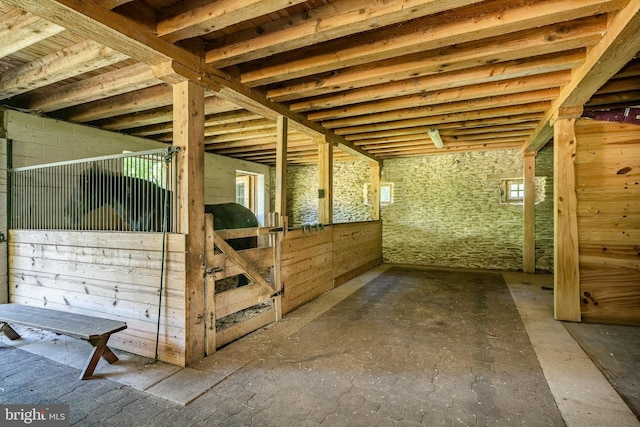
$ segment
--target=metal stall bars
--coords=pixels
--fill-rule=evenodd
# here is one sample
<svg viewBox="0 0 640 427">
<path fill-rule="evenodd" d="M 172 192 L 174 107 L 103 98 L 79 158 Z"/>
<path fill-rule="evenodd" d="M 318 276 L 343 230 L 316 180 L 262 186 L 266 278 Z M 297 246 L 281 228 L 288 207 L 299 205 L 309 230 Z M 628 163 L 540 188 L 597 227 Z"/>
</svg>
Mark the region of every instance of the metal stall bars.
<svg viewBox="0 0 640 427">
<path fill-rule="evenodd" d="M 19 229 L 88 230 L 170 232 L 177 227 L 174 209 L 176 205 L 176 148 L 169 147 L 161 149 L 113 155 L 11 169 L 9 171 L 10 197 L 9 229 Z"/>
</svg>

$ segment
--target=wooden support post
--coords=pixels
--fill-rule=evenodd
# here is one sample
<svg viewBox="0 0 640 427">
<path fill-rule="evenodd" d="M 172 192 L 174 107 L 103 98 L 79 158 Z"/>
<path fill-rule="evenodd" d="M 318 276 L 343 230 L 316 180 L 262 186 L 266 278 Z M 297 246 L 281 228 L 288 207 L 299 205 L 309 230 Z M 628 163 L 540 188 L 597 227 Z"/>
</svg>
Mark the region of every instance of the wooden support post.
<svg viewBox="0 0 640 427">
<path fill-rule="evenodd" d="M 561 119 L 554 124 L 554 223 L 555 227 L 554 276 L 554 317 L 558 320 L 581 321 L 579 282 L 579 257 L 577 215 L 576 211 L 577 203 L 575 180 L 575 169 L 574 160 L 576 152 L 575 119 Z"/>
<path fill-rule="evenodd" d="M 535 241 L 535 199 L 536 195 L 535 180 L 535 162 L 537 153 L 533 152 L 526 152 L 524 155 L 524 195 L 523 214 L 524 218 L 523 255 L 523 271 L 526 273 L 535 273 L 536 266 Z"/>
<path fill-rule="evenodd" d="M 178 231 L 186 235 L 185 308 L 185 364 L 187 365 L 200 359 L 205 355 L 205 306 L 204 283 L 204 180 L 204 87 L 190 81 L 185 81 L 173 85 L 173 144 L 180 148 L 178 163 Z"/>
<path fill-rule="evenodd" d="M 316 141 L 318 148 L 318 176 L 319 180 L 318 195 L 318 222 L 322 224 L 331 224 L 333 221 L 333 148 L 332 144 L 324 141 Z"/>
<path fill-rule="evenodd" d="M 371 213 L 372 219 L 376 221 L 380 219 L 380 164 L 377 162 L 370 162 L 372 184 L 371 185 Z"/>
<path fill-rule="evenodd" d="M 276 177 L 275 212 L 283 216 L 287 216 L 287 201 L 286 197 L 287 187 L 287 152 L 288 130 L 288 119 L 282 115 L 277 118 L 277 130 L 276 153 Z"/>
</svg>

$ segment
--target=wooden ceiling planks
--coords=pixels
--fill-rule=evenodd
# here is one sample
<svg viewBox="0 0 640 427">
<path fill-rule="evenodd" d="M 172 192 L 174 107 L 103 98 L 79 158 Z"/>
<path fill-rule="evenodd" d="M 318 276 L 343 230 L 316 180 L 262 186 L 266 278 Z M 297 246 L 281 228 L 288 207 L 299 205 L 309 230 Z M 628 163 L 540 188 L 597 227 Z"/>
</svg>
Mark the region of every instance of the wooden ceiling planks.
<svg viewBox="0 0 640 427">
<path fill-rule="evenodd" d="M 345 148 L 335 158 L 341 160 L 365 153 L 379 159 L 450 152 L 512 148 L 534 151 L 549 141 L 549 121 L 570 103 L 582 103 L 590 109 L 638 105 L 640 101 L 638 50 L 638 0 L 389 0 L 381 3 L 361 0 L 239 0 L 231 3 L 209 0 L 100 0 L 88 7 L 76 0 L 0 0 L 0 48 L 0 96 L 7 105 L 44 112 L 55 117 L 168 142 L 172 139 L 171 73 L 185 72 L 207 85 L 205 138 L 208 151 L 269 164 L 275 160 L 275 117 L 282 114 L 291 118 L 289 160 L 294 163 L 315 163 L 318 157 L 312 135 L 322 133 Z M 436 149 L 425 132 L 438 127 L 446 148 Z M 72 12 L 77 22 L 61 17 Z"/>
</svg>

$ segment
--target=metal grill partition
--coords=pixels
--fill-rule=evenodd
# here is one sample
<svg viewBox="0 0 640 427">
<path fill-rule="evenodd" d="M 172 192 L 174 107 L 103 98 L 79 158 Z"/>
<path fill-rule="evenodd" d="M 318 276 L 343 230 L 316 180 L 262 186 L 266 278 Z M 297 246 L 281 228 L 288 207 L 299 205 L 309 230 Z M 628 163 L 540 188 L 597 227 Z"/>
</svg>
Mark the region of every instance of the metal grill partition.
<svg viewBox="0 0 640 427">
<path fill-rule="evenodd" d="M 160 232 L 176 230 L 176 165 L 175 147 L 161 149 L 18 168 L 9 169 L 10 205 L 9 211 L 10 229 L 32 229 L 138 231 Z"/>
</svg>

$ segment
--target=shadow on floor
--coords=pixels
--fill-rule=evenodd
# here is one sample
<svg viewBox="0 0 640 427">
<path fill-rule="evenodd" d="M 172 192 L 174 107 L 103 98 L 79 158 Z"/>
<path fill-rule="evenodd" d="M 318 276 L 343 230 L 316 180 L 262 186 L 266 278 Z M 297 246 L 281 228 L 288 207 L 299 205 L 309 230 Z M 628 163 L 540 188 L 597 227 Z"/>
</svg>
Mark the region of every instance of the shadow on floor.
<svg viewBox="0 0 640 427">
<path fill-rule="evenodd" d="M 628 326 L 579 323 L 564 323 L 564 326 L 589 356 L 638 418 L 640 419 L 640 327 Z"/>
</svg>

